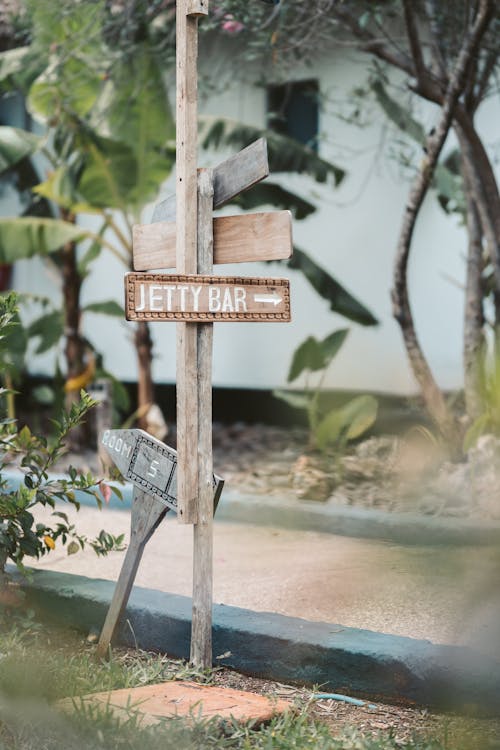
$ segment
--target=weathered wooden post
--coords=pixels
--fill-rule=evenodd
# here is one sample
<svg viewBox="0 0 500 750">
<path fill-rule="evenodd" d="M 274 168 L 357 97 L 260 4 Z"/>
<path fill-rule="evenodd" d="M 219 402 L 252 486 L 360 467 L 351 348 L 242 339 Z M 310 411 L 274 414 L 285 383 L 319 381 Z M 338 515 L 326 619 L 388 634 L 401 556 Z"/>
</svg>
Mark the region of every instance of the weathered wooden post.
<svg viewBox="0 0 500 750">
<path fill-rule="evenodd" d="M 133 250 L 135 272 L 125 276 L 125 306 L 127 319 L 134 321 L 171 321 L 177 323 L 177 454 L 173 460 L 174 451 L 141 431 L 109 431 L 103 442 L 126 478 L 130 479 L 143 492 L 177 511 L 179 521 L 194 525 L 192 638 L 190 656 L 193 663 L 204 668 L 212 665 L 212 516 L 224 482 L 212 475 L 212 346 L 214 322 L 286 322 L 290 320 L 290 295 L 288 279 L 250 278 L 213 275 L 213 263 L 232 263 L 290 258 L 292 251 L 291 215 L 289 211 L 270 212 L 212 218 L 212 211 L 269 175 L 265 139 L 260 139 L 212 170 L 196 170 L 197 114 L 197 18 L 208 13 L 208 0 L 177 0 L 177 177 L 176 196 L 163 201 L 155 210 L 152 224 L 134 227 Z M 99 654 L 106 651 L 120 613 L 125 605 L 143 548 L 162 517 L 148 512 L 148 519 L 120 578 L 98 648 Z M 126 455 L 116 449 L 118 445 L 135 445 Z M 156 271 L 174 266 L 177 272 L 171 274 Z M 132 517 L 132 531 L 139 518 L 136 512 Z"/>
</svg>

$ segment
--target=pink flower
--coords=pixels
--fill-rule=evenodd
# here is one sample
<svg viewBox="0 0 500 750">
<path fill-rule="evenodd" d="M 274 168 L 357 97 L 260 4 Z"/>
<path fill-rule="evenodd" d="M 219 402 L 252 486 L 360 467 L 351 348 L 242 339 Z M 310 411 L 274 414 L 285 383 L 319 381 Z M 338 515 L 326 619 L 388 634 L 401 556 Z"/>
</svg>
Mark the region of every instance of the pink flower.
<svg viewBox="0 0 500 750">
<path fill-rule="evenodd" d="M 221 26 L 222 30 L 230 34 L 235 34 L 241 32 L 244 28 L 244 24 L 234 19 L 234 15 L 228 14 L 223 18 L 225 19 Z"/>
<path fill-rule="evenodd" d="M 102 481 L 100 482 L 99 483 L 99 488 L 102 495 L 106 504 L 109 504 L 112 492 L 110 486 L 105 483 Z"/>
</svg>

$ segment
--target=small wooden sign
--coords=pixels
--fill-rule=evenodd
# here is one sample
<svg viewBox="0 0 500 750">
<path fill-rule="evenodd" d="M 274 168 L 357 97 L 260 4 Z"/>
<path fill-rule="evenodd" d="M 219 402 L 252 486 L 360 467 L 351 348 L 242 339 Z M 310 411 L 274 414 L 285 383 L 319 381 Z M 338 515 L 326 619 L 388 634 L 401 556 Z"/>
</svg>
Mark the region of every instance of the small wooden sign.
<svg viewBox="0 0 500 750">
<path fill-rule="evenodd" d="M 146 494 L 159 500 L 171 510 L 177 511 L 177 452 L 141 429 L 119 430 L 105 430 L 101 439 L 101 443 L 123 476 Z M 224 484 L 224 480 L 214 475 L 214 507 L 216 507 Z"/>
<path fill-rule="evenodd" d="M 218 217 L 213 220 L 213 260 L 214 264 L 278 260 L 290 258 L 293 252 L 292 233 L 292 220 L 290 210 Z M 174 268 L 176 264 L 176 222 L 157 222 L 149 225 L 135 225 L 133 229 L 133 264 L 136 271 Z"/>
<path fill-rule="evenodd" d="M 218 321 L 227 322 L 289 322 L 291 318 L 290 309 L 290 291 L 288 279 L 251 278 L 215 276 L 128 273 L 125 277 L 125 311 L 127 320 L 152 322 L 157 321 L 210 322 Z"/>
<path fill-rule="evenodd" d="M 230 157 L 213 169 L 213 209 L 219 208 L 238 195 L 269 176 L 269 168 L 267 150 L 267 143 L 265 138 L 261 138 Z M 152 218 L 152 222 L 176 222 L 176 195 L 172 195 L 158 203 L 155 207 Z"/>
</svg>

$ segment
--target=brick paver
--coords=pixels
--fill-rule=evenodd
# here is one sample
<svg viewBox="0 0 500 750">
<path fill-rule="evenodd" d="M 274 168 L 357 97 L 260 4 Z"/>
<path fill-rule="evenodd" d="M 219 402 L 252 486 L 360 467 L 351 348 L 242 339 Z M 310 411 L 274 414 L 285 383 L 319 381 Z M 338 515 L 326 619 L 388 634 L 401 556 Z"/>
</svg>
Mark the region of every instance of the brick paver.
<svg viewBox="0 0 500 750">
<path fill-rule="evenodd" d="M 192 717 L 198 719 L 209 719 L 216 716 L 222 718 L 232 718 L 242 722 L 252 721 L 263 722 L 270 720 L 274 716 L 291 709 L 292 704 L 288 701 L 275 699 L 244 691 L 229 688 L 208 686 L 188 681 L 171 681 L 164 683 L 91 694 L 78 698 L 59 701 L 58 706 L 65 711 L 70 711 L 81 701 L 85 704 L 101 704 L 110 706 L 116 715 L 130 716 L 130 711 L 141 714 L 141 724 L 152 724 L 173 716 Z"/>
</svg>

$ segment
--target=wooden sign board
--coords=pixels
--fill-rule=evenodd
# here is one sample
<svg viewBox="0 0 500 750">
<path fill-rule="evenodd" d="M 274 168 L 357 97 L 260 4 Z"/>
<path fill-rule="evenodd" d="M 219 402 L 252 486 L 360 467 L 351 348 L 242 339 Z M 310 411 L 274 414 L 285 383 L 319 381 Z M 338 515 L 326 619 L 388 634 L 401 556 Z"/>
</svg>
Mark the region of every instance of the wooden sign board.
<svg viewBox="0 0 500 750">
<path fill-rule="evenodd" d="M 214 189 L 213 202 L 213 209 L 219 208 L 238 195 L 269 176 L 269 169 L 267 151 L 267 143 L 265 138 L 260 138 L 236 154 L 230 157 L 213 169 L 213 185 Z M 156 205 L 152 218 L 152 222 L 176 222 L 176 196 L 172 195 Z"/>
<path fill-rule="evenodd" d="M 125 478 L 129 480 L 144 493 L 159 500 L 171 510 L 177 511 L 177 452 L 139 428 L 130 430 L 107 430 L 102 434 L 101 443 L 117 467 Z M 216 507 L 224 484 L 222 478 L 214 476 L 214 507 Z"/>
<path fill-rule="evenodd" d="M 291 212 L 279 211 L 218 217 L 213 220 L 213 260 L 214 264 L 278 260 L 290 258 L 293 250 L 292 237 L 292 223 Z M 158 222 L 147 225 L 135 225 L 133 229 L 133 266 L 136 271 L 173 268 L 176 266 L 176 222 Z"/>
<path fill-rule="evenodd" d="M 209 322 L 289 322 L 291 318 L 290 311 L 289 279 L 244 278 L 239 277 L 130 273 L 125 275 L 125 312 L 127 320 L 152 322 L 156 321 Z"/>
</svg>

